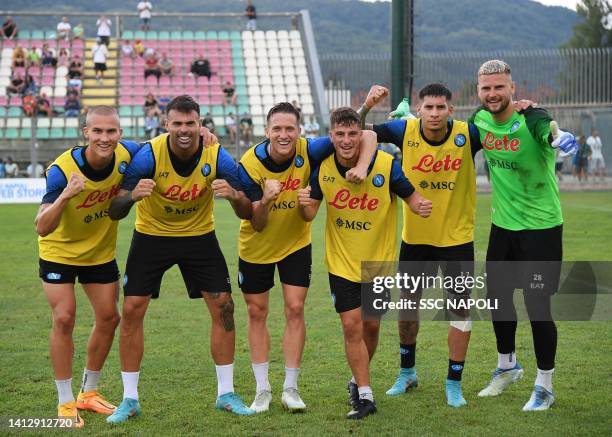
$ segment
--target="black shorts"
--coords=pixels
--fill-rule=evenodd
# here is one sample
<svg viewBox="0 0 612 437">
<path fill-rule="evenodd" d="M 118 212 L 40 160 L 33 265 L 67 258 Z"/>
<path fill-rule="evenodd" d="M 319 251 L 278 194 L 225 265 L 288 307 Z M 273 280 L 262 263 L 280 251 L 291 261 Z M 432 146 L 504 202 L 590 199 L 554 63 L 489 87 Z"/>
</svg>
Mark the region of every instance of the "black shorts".
<svg viewBox="0 0 612 437">
<path fill-rule="evenodd" d="M 491 228 L 487 253 L 487 285 L 490 292 L 499 293 L 505 290 L 513 292 L 515 288 L 547 294 L 553 294 L 557 291 L 561 269 L 562 251 L 562 225 L 546 229 L 513 231 L 502 228 L 492 224 Z M 531 284 L 538 284 L 532 288 Z M 508 263 L 517 261 L 521 263 Z"/>
<path fill-rule="evenodd" d="M 474 246 L 473 242 L 452 246 L 441 247 L 429 245 L 417 244 L 409 244 L 402 241 L 399 256 L 401 273 L 407 273 L 414 276 L 424 275 L 429 276 L 437 275 L 439 268 L 444 276 L 449 276 L 454 278 L 459 276 L 474 275 Z M 467 288 L 465 289 L 447 289 L 446 291 L 453 294 L 462 295 L 470 294 L 471 289 Z M 414 290 L 414 294 L 420 294 L 421 290 Z"/>
<path fill-rule="evenodd" d="M 92 283 L 101 284 L 109 284 L 117 281 L 120 275 L 116 260 L 111 261 L 103 264 L 88 266 L 77 266 L 57 263 L 39 259 L 39 276 L 43 282 L 54 284 L 75 283 L 76 276 L 80 284 L 88 284 Z"/>
<path fill-rule="evenodd" d="M 281 283 L 290 285 L 309 288 L 311 277 L 312 253 L 312 248 L 310 244 L 290 254 L 283 259 L 275 263 L 263 264 L 251 263 L 239 258 L 238 284 L 244 294 L 258 294 L 266 292 L 274 286 L 274 276 L 275 266 L 277 266 Z"/>
<path fill-rule="evenodd" d="M 162 278 L 165 272 L 174 265 L 178 264 L 181 273 L 190 298 L 202 298 L 201 292 L 231 292 L 231 287 L 228 269 L 214 231 L 200 236 L 180 237 L 153 236 L 134 231 L 133 237 L 129 251 L 123 285 L 125 296 L 151 296 L 158 299 Z"/>
<path fill-rule="evenodd" d="M 95 63 L 94 65 L 94 69 L 96 72 L 99 71 L 105 71 L 107 70 L 107 66 L 106 63 Z"/>
<path fill-rule="evenodd" d="M 98 38 L 100 38 L 101 43 L 106 45 L 107 47 L 110 43 L 110 36 L 98 36 Z"/>
<path fill-rule="evenodd" d="M 388 311 L 385 309 L 381 309 L 382 302 L 390 302 L 390 291 L 387 289 L 379 293 L 375 293 L 373 289 L 373 283 L 364 283 L 354 282 L 333 274 L 329 272 L 329 282 L 332 299 L 337 313 L 341 313 L 353 310 L 362 307 L 362 319 L 378 319 Z"/>
<path fill-rule="evenodd" d="M 560 172 L 562 170 L 563 166 L 563 162 L 556 162 L 555 166 L 555 170 L 556 172 Z"/>
</svg>

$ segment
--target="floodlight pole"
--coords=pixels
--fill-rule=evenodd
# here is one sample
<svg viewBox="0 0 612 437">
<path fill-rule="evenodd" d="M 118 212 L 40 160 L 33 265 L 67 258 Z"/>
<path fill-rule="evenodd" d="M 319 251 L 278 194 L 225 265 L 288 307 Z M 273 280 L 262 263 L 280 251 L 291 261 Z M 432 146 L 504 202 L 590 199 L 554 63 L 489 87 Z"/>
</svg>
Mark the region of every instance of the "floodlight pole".
<svg viewBox="0 0 612 437">
<path fill-rule="evenodd" d="M 393 109 L 401 102 L 404 97 L 411 97 L 413 85 L 413 68 L 414 52 L 413 48 L 414 44 L 413 32 L 414 26 L 413 17 L 414 13 L 413 0 L 392 0 L 391 26 L 392 28 L 392 54 L 391 77 L 391 104 Z"/>
</svg>

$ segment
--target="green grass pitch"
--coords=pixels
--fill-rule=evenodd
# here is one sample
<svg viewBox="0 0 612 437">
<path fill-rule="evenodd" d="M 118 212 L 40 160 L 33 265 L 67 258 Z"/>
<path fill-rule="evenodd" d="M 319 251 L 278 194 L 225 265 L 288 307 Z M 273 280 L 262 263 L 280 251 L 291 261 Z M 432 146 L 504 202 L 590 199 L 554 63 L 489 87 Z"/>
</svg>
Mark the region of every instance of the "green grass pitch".
<svg viewBox="0 0 612 437">
<path fill-rule="evenodd" d="M 558 322 L 559 343 L 554 384 L 557 401 L 552 410 L 542 413 L 524 413 L 520 410 L 530 395 L 536 369 L 529 324 L 521 321 L 517 334 L 517 355 L 525 370 L 525 378 L 498 398 L 481 399 L 475 394 L 488 382 L 496 361 L 495 339 L 489 322 L 475 322 L 462 385 L 468 406 L 460 409 L 447 408 L 443 391 L 447 365 L 446 322 L 423 322 L 417 346 L 417 366 L 420 385 L 416 391 L 393 399 L 383 394 L 395 378 L 399 362 L 396 323 L 384 321 L 378 351 L 371 366 L 372 384 L 380 413 L 357 423 L 346 420 L 346 383 L 350 374 L 344 355 L 340 323 L 331 303 L 323 259 L 323 215 L 313 225 L 313 280 L 306 307 L 307 339 L 299 385 L 309 411 L 293 416 L 281 410 L 280 399 L 284 371 L 281 344 L 283 326 L 282 301 L 278 284 L 272 291 L 269 324 L 271 339 L 270 374 L 274 397 L 271 412 L 253 417 L 237 417 L 214 409 L 216 386 L 214 366 L 209 353 L 209 319 L 203 302 L 188 299 L 177 267 L 165 275 L 160 299 L 151 303 L 145 323 L 145 351 L 139 388 L 143 415 L 121 426 L 111 427 L 104 422 L 105 416 L 83 413 L 88 435 L 270 435 L 407 435 L 451 434 L 470 435 L 498 434 L 503 435 L 609 435 L 611 427 L 610 393 L 612 346 L 612 322 Z M 2 232 L 0 352 L 0 414 L 4 427 L 7 417 L 49 417 L 55 413 L 56 395 L 48 352 L 48 337 L 51 324 L 50 312 L 37 277 L 37 246 L 33 223 L 36 205 L 2 205 L 0 209 L 0 228 Z M 612 192 L 595 193 L 563 193 L 565 260 L 612 260 Z M 238 222 L 226 202 L 218 202 L 216 209 L 217 233 L 230 269 L 235 296 L 237 330 L 235 388 L 248 404 L 252 401 L 255 386 L 248 353 L 245 305 L 236 284 Z M 85 359 L 86 343 L 93 319 L 85 294 L 78 287 L 78 298 L 73 387 L 77 391 Z M 117 337 L 102 374 L 100 390 L 109 400 L 119 403 L 122 395 Z M 490 195 L 479 195 L 476 234 L 477 259 L 484 259 L 490 222 Z M 118 251 L 119 268 L 124 269 L 134 218 L 133 214 L 121 223 Z"/>
</svg>

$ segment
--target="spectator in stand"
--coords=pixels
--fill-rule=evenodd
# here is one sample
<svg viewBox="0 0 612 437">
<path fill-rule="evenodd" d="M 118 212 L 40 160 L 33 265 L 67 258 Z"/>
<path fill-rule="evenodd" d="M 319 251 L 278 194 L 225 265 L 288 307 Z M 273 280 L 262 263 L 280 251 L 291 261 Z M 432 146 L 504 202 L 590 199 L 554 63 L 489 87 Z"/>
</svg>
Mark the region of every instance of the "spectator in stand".
<svg viewBox="0 0 612 437">
<path fill-rule="evenodd" d="M 308 122 L 304 125 L 305 135 L 306 137 L 311 138 L 315 138 L 319 136 L 319 133 L 320 127 L 316 120 L 313 116 L 309 116 L 309 122 Z"/>
<path fill-rule="evenodd" d="M 44 43 L 41 52 L 41 65 L 46 66 L 51 66 L 56 67 L 57 65 L 57 59 L 55 55 L 55 52 L 51 49 L 47 43 Z"/>
<path fill-rule="evenodd" d="M 7 20 L 3 23 L 1 31 L 1 35 L 3 39 L 16 39 L 18 35 L 18 28 L 15 22 L 11 16 L 7 16 Z"/>
<path fill-rule="evenodd" d="M 17 72 L 12 75 L 10 84 L 6 87 L 7 95 L 14 94 L 23 95 L 26 88 L 26 83 L 21 73 Z"/>
<path fill-rule="evenodd" d="M 1 157 L 0 160 L 0 178 L 4 178 L 6 177 L 5 164 L 3 159 Z"/>
<path fill-rule="evenodd" d="M 123 40 L 123 41 L 120 47 L 121 53 L 123 57 L 129 57 L 133 59 L 137 56 L 137 55 L 134 49 L 129 40 Z"/>
<path fill-rule="evenodd" d="M 211 76 L 210 64 L 208 60 L 204 58 L 205 57 L 201 54 L 191 63 L 190 73 L 199 77 L 206 76 L 209 80 Z"/>
<path fill-rule="evenodd" d="M 41 93 L 37 100 L 37 115 L 45 115 L 49 117 L 54 117 L 54 112 L 50 101 L 45 93 Z"/>
<path fill-rule="evenodd" d="M 235 105 L 236 103 L 236 89 L 234 85 L 229 81 L 227 81 L 222 89 L 225 97 L 225 105 Z"/>
<path fill-rule="evenodd" d="M 159 111 L 163 114 L 166 110 L 166 108 L 168 104 L 171 100 L 170 98 L 166 96 L 167 97 L 159 97 L 158 100 L 157 98 Z M 160 123 L 161 125 L 161 121 L 160 119 Z"/>
<path fill-rule="evenodd" d="M 106 61 L 108 54 L 108 50 L 107 46 L 103 43 L 101 38 L 99 37 L 96 43 L 92 49 L 92 53 L 94 65 L 94 69 L 96 74 L 96 78 L 101 85 L 104 73 L 107 69 Z"/>
<path fill-rule="evenodd" d="M 159 63 L 161 67 L 162 74 L 171 77 L 174 75 L 174 63 L 167 57 L 167 53 L 163 52 L 165 53 L 162 53 L 162 57 Z"/>
<path fill-rule="evenodd" d="M 240 120 L 241 137 L 243 142 L 247 147 L 251 144 L 253 136 L 253 123 L 252 119 L 248 113 L 244 112 L 242 117 Z"/>
<path fill-rule="evenodd" d="M 13 69 L 17 67 L 26 67 L 27 55 L 26 50 L 21 47 L 22 46 L 17 45 L 13 51 L 12 56 L 12 67 Z"/>
<path fill-rule="evenodd" d="M 29 163 L 26 170 L 27 176 L 31 178 L 33 177 L 35 178 L 39 178 L 43 177 L 44 173 L 44 168 L 40 163 L 36 163 L 35 174 L 33 174 L 32 167 L 31 163 Z"/>
<path fill-rule="evenodd" d="M 248 0 L 247 5 L 245 11 L 245 15 L 247 19 L 246 30 L 251 31 L 256 31 L 257 23 L 257 18 L 256 9 L 252 2 L 252 0 Z"/>
<path fill-rule="evenodd" d="M 24 77 L 25 83 L 25 88 L 24 93 L 30 93 L 36 95 L 38 91 L 38 88 L 36 83 L 34 79 L 28 71 L 26 71 L 26 73 Z"/>
<path fill-rule="evenodd" d="M 147 77 L 152 75 L 156 77 L 159 82 L 162 72 L 162 68 L 155 52 L 154 52 L 146 58 L 145 61 L 144 78 L 146 79 Z"/>
<path fill-rule="evenodd" d="M 28 93 L 23 96 L 22 103 L 22 108 L 25 115 L 29 117 L 33 117 L 36 112 L 37 106 L 37 101 L 36 97 L 32 94 Z"/>
<path fill-rule="evenodd" d="M 146 114 L 145 121 L 145 131 L 147 139 L 151 139 L 157 136 L 159 126 L 159 122 L 158 115 L 154 109 L 149 109 Z"/>
<path fill-rule="evenodd" d="M 28 51 L 27 56 L 27 63 L 28 67 L 35 66 L 40 66 L 41 60 L 41 55 L 38 49 L 34 46 L 32 46 L 32 48 Z"/>
<path fill-rule="evenodd" d="M 137 55 L 141 57 L 143 56 L 145 52 L 145 48 L 144 45 L 140 39 L 137 39 L 135 42 L 134 46 L 134 50 Z"/>
<path fill-rule="evenodd" d="M 202 120 L 202 125 L 207 128 L 212 132 L 210 133 L 215 133 L 215 124 L 213 118 L 210 113 L 211 112 L 207 112 L 205 116 Z"/>
<path fill-rule="evenodd" d="M 57 61 L 57 65 L 58 67 L 62 66 L 64 67 L 68 67 L 69 65 L 70 60 L 68 50 L 65 48 L 61 48 L 58 55 Z"/>
<path fill-rule="evenodd" d="M 64 115 L 67 117 L 79 117 L 81 110 L 81 106 L 79 98 L 78 100 L 78 95 L 73 92 L 69 92 L 65 101 L 64 109 L 65 109 Z"/>
<path fill-rule="evenodd" d="M 5 167 L 6 178 L 14 178 L 18 177 L 19 173 L 19 168 L 17 164 L 13 160 L 11 156 L 8 156 L 6 160 Z"/>
<path fill-rule="evenodd" d="M 152 9 L 153 7 L 150 1 L 141 1 L 137 4 L 137 8 L 141 22 L 141 30 L 146 31 L 150 30 L 150 22 L 152 14 Z"/>
<path fill-rule="evenodd" d="M 300 119 L 303 119 L 302 115 L 302 111 L 301 107 L 297 101 L 298 100 L 293 100 L 291 103 L 299 113 L 300 115 Z"/>
<path fill-rule="evenodd" d="M 144 110 L 145 114 L 147 114 L 151 111 L 153 111 L 158 117 L 161 113 L 161 110 L 159 109 L 159 105 L 157 100 L 153 94 L 149 93 L 146 97 L 144 105 Z"/>
<path fill-rule="evenodd" d="M 78 23 L 72 30 L 72 35 L 73 39 L 83 39 L 84 29 L 82 23 Z"/>
<path fill-rule="evenodd" d="M 56 37 L 57 40 L 63 39 L 66 40 L 70 40 L 72 36 L 72 27 L 68 20 L 67 16 L 63 16 L 61 21 L 57 24 Z"/>
<path fill-rule="evenodd" d="M 70 79 L 81 78 L 83 74 L 83 66 L 82 61 L 79 55 L 74 54 L 68 68 L 68 78 Z"/>
<path fill-rule="evenodd" d="M 236 140 L 237 130 L 237 124 L 236 119 L 232 112 L 229 112 L 225 119 L 225 126 L 227 131 L 229 135 L 229 140 L 231 144 L 234 144 Z"/>
<path fill-rule="evenodd" d="M 112 21 L 103 15 L 96 21 L 97 29 L 97 36 L 101 43 L 108 46 L 110 42 L 111 32 Z"/>
</svg>

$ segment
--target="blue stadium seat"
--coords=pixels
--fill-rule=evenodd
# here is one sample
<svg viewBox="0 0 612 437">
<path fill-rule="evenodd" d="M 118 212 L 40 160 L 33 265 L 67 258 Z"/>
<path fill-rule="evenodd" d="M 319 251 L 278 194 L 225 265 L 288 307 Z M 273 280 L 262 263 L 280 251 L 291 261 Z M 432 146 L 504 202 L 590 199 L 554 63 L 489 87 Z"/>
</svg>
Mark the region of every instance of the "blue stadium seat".
<svg viewBox="0 0 612 437">
<path fill-rule="evenodd" d="M 202 31 L 196 31 L 194 37 L 194 39 L 199 40 L 205 40 L 206 38 L 206 32 Z"/>
<path fill-rule="evenodd" d="M 141 40 L 145 39 L 146 33 L 143 31 L 137 30 L 139 31 L 135 31 L 134 35 L 134 39 L 141 39 Z"/>
<path fill-rule="evenodd" d="M 31 128 L 21 128 L 20 131 L 19 135 L 21 139 L 31 139 L 32 135 L 32 131 Z"/>
<path fill-rule="evenodd" d="M 200 105 L 200 114 L 201 116 L 205 116 L 206 114 L 210 112 L 210 107 L 207 105 Z"/>
<path fill-rule="evenodd" d="M 12 106 L 10 108 L 9 106 L 8 115 L 10 117 L 20 117 L 22 114 L 22 110 L 20 107 Z"/>
<path fill-rule="evenodd" d="M 132 115 L 135 116 L 145 116 L 143 107 L 139 106 L 133 106 L 132 109 Z"/>
<path fill-rule="evenodd" d="M 211 115 L 216 116 L 223 116 L 224 114 L 224 110 L 223 106 L 219 105 L 215 105 L 212 107 L 212 111 Z"/>
<path fill-rule="evenodd" d="M 52 128 L 50 133 L 50 137 L 53 139 L 57 139 L 64 138 L 64 132 L 62 128 Z"/>
<path fill-rule="evenodd" d="M 158 35 L 158 39 L 162 40 L 166 40 L 170 38 L 170 33 L 167 31 L 160 31 Z"/>
<path fill-rule="evenodd" d="M 158 39 L 158 35 L 156 31 L 154 30 L 149 30 L 151 31 L 147 31 L 146 35 L 146 39 L 151 40 L 156 40 Z"/>
<path fill-rule="evenodd" d="M 230 38 L 234 43 L 235 41 L 240 42 L 241 40 L 241 33 L 238 31 L 232 31 L 230 34 Z"/>
<path fill-rule="evenodd" d="M 119 116 L 124 117 L 128 117 L 132 116 L 132 108 L 129 106 L 121 106 L 119 110 Z"/>
<path fill-rule="evenodd" d="M 127 31 L 123 31 L 122 36 L 123 39 L 131 40 L 134 39 L 134 33 L 130 30 L 125 30 Z"/>
<path fill-rule="evenodd" d="M 79 134 L 77 129 L 75 128 L 66 128 L 65 133 L 65 137 L 68 138 L 74 139 L 79 137 Z"/>
<path fill-rule="evenodd" d="M 31 34 L 31 39 L 44 39 L 44 32 L 40 30 L 33 30 Z"/>
<path fill-rule="evenodd" d="M 47 139 L 51 136 L 50 135 L 49 129 L 45 128 L 37 128 L 36 131 L 36 135 L 38 139 Z"/>
<path fill-rule="evenodd" d="M 178 40 L 182 39 L 182 35 L 180 31 L 172 31 L 170 35 L 170 39 L 174 40 Z"/>
<path fill-rule="evenodd" d="M 207 30 L 206 37 L 209 40 L 214 40 L 218 39 L 218 36 L 216 31 L 212 30 L 208 31 Z"/>
<path fill-rule="evenodd" d="M 189 30 L 185 31 L 183 31 L 182 36 L 183 39 L 189 40 L 193 40 L 194 38 L 194 32 Z"/>
<path fill-rule="evenodd" d="M 19 30 L 19 32 L 18 37 L 21 39 L 30 39 L 31 37 L 30 31 L 28 30 Z"/>
<path fill-rule="evenodd" d="M 218 34 L 218 39 L 222 40 L 226 40 L 230 38 L 229 32 L 225 31 L 220 31 Z"/>
<path fill-rule="evenodd" d="M 9 139 L 16 139 L 19 137 L 19 133 L 18 129 L 14 128 L 7 128 L 6 131 L 6 138 Z"/>
</svg>

